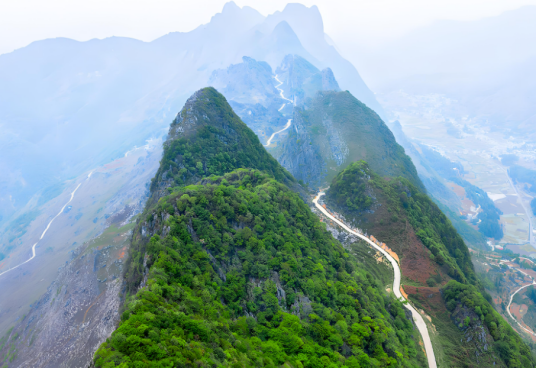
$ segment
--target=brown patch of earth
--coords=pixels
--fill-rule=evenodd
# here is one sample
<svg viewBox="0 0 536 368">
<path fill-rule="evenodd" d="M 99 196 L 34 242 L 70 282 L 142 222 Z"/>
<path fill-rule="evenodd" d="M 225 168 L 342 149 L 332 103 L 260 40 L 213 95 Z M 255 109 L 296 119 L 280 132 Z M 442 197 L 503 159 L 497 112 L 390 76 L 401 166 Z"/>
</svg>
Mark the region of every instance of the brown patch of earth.
<svg viewBox="0 0 536 368">
<path fill-rule="evenodd" d="M 521 321 L 522 319 L 522 317 L 520 313 L 520 305 L 516 304 L 517 303 L 512 303 L 510 307 L 510 311 L 515 317 L 518 321 Z"/>
<path fill-rule="evenodd" d="M 442 297 L 438 287 L 417 287 L 409 285 L 404 285 L 404 289 L 407 294 L 412 298 L 417 299 L 427 313 L 434 317 L 439 316 L 437 315 L 448 313 Z"/>
<path fill-rule="evenodd" d="M 409 279 L 417 281 L 425 285 L 427 279 L 436 274 L 437 267 L 431 260 L 429 254 L 429 250 L 419 241 L 412 228 L 408 233 L 407 237 L 409 245 L 405 250 L 401 262 L 402 274 Z"/>
</svg>

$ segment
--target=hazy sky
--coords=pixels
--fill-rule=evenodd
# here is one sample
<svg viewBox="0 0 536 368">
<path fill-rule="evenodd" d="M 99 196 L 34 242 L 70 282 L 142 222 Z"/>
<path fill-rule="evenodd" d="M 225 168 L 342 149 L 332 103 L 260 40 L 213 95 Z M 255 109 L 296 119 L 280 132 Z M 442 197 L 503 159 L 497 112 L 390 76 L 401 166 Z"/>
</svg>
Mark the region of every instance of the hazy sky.
<svg viewBox="0 0 536 368">
<path fill-rule="evenodd" d="M 226 1 L 221 0 L 23 0 L 0 0 L 0 54 L 25 46 L 33 41 L 53 37 L 65 37 L 81 40 L 114 36 L 124 36 L 149 41 L 172 31 L 189 31 L 201 24 L 209 22 L 212 15 L 220 11 Z M 413 28 L 427 24 L 437 19 L 471 20 L 499 14 L 505 10 L 514 9 L 527 4 L 536 4 L 536 0 L 348 0 L 305 0 L 300 2 L 307 6 L 318 5 L 324 19 L 326 32 L 340 45 L 343 50 L 351 48 L 353 43 L 364 42 L 376 42 L 395 37 Z M 239 6 L 249 5 L 266 15 L 283 9 L 287 1 L 275 0 L 235 0 Z"/>
</svg>

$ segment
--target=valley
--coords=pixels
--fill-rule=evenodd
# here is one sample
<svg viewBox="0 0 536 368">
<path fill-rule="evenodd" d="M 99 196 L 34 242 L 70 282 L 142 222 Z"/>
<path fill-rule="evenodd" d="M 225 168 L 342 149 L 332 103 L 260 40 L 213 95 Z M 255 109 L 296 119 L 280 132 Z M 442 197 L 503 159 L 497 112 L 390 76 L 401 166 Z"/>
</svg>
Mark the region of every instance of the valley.
<svg viewBox="0 0 536 368">
<path fill-rule="evenodd" d="M 36 303 L 69 264 L 76 252 L 108 229 L 116 216 L 121 215 L 123 225 L 133 220 L 134 216 L 143 208 L 148 190 L 146 184 L 155 173 L 162 152 L 161 140 L 154 140 L 141 147 L 135 148 L 110 163 L 97 167 L 89 173 L 85 173 L 66 184 L 63 192 L 40 208 L 40 213 L 35 220 L 28 224 L 25 233 L 15 240 L 17 244 L 12 253 L 0 263 L 0 289 L 3 295 L 10 295 L 10 298 L 0 298 L 0 330 L 2 334 L 31 312 Z M 33 254 L 32 249 L 36 250 L 34 259 L 27 261 Z"/>
<path fill-rule="evenodd" d="M 536 146 L 513 132 L 509 134 L 498 130 L 494 131 L 487 127 L 485 117 L 471 118 L 463 114 L 456 101 L 441 95 L 413 95 L 402 92 L 380 95 L 381 102 L 388 108 L 390 119 L 400 121 L 406 135 L 417 143 L 433 148 L 451 160 L 462 164 L 465 172 L 461 177 L 485 191 L 500 211 L 500 224 L 504 234 L 503 238 L 491 240 L 493 246 L 498 245 L 527 256 L 536 256 L 536 244 L 534 238 L 536 216 L 530 211 L 530 203 L 535 194 L 527 190 L 525 183 L 515 183 L 508 174 L 509 166 L 500 162 L 503 155 L 513 155 L 518 157 L 519 164 L 536 170 Z M 469 201 L 464 203 L 465 195 L 463 190 L 454 184 L 450 184 L 452 189 L 462 203 L 450 207 L 457 213 L 476 215 L 476 206 Z"/>
</svg>

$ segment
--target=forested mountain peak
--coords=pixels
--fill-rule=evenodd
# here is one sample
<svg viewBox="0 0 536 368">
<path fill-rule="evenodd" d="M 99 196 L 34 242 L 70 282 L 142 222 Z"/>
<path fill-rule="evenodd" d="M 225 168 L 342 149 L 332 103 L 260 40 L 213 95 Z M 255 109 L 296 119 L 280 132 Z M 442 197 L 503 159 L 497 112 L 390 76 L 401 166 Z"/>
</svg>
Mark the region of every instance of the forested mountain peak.
<svg viewBox="0 0 536 368">
<path fill-rule="evenodd" d="M 234 112 L 224 96 L 211 87 L 207 87 L 195 92 L 187 101 L 184 107 L 171 124 L 167 139 L 164 144 L 164 152 L 160 167 L 151 185 L 152 194 L 158 198 L 164 194 L 163 189 L 170 187 L 194 183 L 206 176 L 223 174 L 237 168 L 255 168 L 268 173 L 283 182 L 294 182 L 292 176 L 281 167 L 274 158 L 267 153 L 257 137 L 241 120 Z"/>
</svg>

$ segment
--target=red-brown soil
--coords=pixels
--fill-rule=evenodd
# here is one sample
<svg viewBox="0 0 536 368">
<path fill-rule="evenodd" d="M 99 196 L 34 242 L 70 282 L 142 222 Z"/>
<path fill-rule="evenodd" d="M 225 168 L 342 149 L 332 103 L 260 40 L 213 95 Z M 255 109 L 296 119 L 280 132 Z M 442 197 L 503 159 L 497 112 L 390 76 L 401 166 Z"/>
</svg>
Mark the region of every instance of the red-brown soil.
<svg viewBox="0 0 536 368">
<path fill-rule="evenodd" d="M 442 297 L 438 287 L 417 287 L 408 285 L 404 285 L 404 289 L 409 296 L 417 299 L 421 304 L 425 311 L 433 317 L 443 314 L 449 313 L 446 308 Z"/>
</svg>

